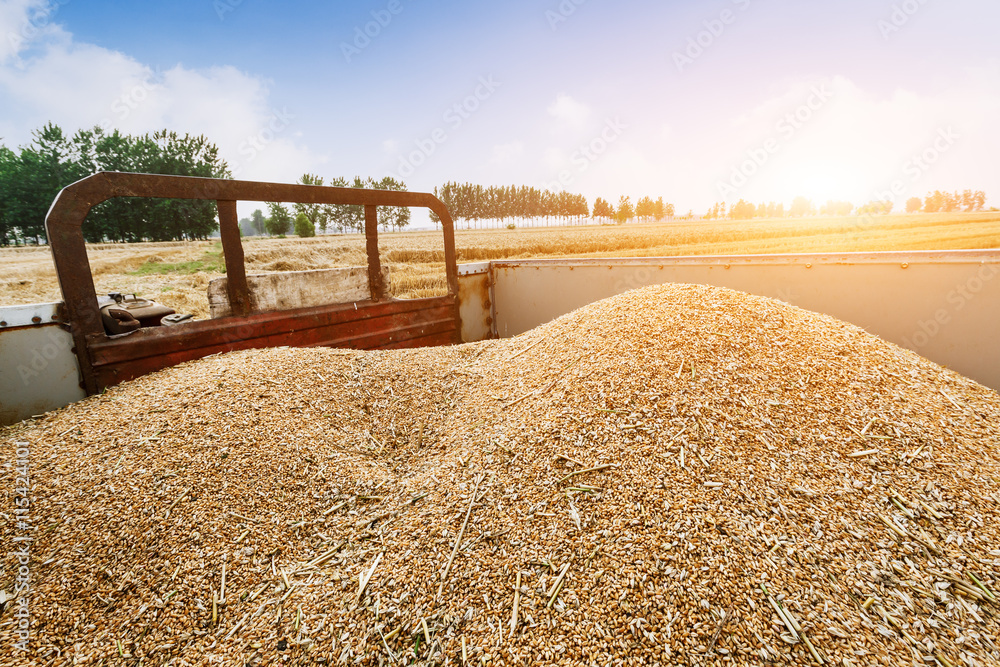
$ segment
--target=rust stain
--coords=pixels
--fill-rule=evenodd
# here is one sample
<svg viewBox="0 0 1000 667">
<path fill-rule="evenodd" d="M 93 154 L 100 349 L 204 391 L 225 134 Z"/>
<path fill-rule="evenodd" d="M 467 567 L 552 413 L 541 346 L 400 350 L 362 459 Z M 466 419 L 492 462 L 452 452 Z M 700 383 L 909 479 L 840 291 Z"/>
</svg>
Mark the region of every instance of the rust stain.
<svg viewBox="0 0 1000 667">
<path fill-rule="evenodd" d="M 431 194 L 407 192 L 130 173 L 101 172 L 67 186 L 56 197 L 46 219 L 46 228 L 86 391 L 92 395 L 112 383 L 188 359 L 231 348 L 238 341 L 256 341 L 267 345 L 351 345 L 362 340 L 365 347 L 454 343 L 460 340 L 459 288 L 453 222 L 445 205 Z M 248 286 L 235 205 L 239 200 L 319 204 L 347 204 L 365 206 L 370 303 L 393 304 L 386 296 L 377 249 L 377 206 L 425 207 L 441 219 L 444 241 L 448 296 L 446 322 L 440 322 L 440 304 L 436 299 L 416 300 L 416 312 L 397 321 L 399 330 L 362 318 L 328 325 L 320 336 L 315 327 L 301 326 L 300 318 L 314 316 L 305 309 L 283 312 L 279 317 L 280 335 L 267 328 L 275 322 L 260 320 Z M 132 197 L 213 200 L 217 202 L 227 277 L 227 292 L 232 309 L 242 317 L 170 327 L 169 346 L 156 350 L 155 355 L 135 356 L 155 328 L 142 329 L 122 338 L 110 338 L 104 333 L 91 269 L 81 227 L 92 206 L 116 197 Z M 434 313 L 435 326 L 421 328 L 419 310 L 425 306 Z M 236 338 L 205 347 L 204 337 L 213 333 Z M 114 349 L 121 353 L 116 361 L 108 361 L 106 354 Z M 98 370 L 96 356 L 99 349 L 105 356 Z M 147 361 L 152 356 L 162 356 L 164 363 Z M 382 317 L 367 309 L 372 318 Z M 232 319 L 240 320 L 234 328 Z"/>
</svg>

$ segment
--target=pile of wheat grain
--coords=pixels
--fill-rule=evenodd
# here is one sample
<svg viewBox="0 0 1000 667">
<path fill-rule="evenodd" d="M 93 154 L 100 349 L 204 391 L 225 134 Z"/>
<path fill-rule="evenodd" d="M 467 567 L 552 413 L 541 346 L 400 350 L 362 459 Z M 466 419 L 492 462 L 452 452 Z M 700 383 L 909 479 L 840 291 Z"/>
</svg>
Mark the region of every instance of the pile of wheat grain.
<svg viewBox="0 0 1000 667">
<path fill-rule="evenodd" d="M 638 290 L 585 307 L 517 338 L 448 348 L 382 352 L 281 349 L 232 353 L 168 369 L 2 433 L 3 461 L 13 460 L 16 441 L 29 443 L 31 477 L 31 646 L 27 656 L 13 651 L 15 602 L 0 618 L 0 665 L 680 664 L 1000 665 L 1000 398 L 996 393 L 842 322 L 765 299 L 718 288 L 669 285 Z M 14 520 L 13 467 L 3 467 L 2 544 L 21 534 Z M 16 560 L 4 558 L 0 590 L 12 591 Z"/>
</svg>

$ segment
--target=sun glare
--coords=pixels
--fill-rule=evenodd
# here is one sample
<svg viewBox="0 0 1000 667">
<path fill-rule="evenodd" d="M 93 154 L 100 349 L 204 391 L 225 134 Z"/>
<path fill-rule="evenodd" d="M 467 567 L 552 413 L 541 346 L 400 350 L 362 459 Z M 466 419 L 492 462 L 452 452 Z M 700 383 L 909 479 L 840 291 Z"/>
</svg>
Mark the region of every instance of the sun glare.
<svg viewBox="0 0 1000 667">
<path fill-rule="evenodd" d="M 858 171 L 847 166 L 818 161 L 814 163 L 790 165 L 783 173 L 777 176 L 773 191 L 781 194 L 781 200 L 789 201 L 799 196 L 803 196 L 811 200 L 818 207 L 829 201 L 851 201 L 857 204 L 865 203 L 860 201 L 869 197 Z"/>
</svg>

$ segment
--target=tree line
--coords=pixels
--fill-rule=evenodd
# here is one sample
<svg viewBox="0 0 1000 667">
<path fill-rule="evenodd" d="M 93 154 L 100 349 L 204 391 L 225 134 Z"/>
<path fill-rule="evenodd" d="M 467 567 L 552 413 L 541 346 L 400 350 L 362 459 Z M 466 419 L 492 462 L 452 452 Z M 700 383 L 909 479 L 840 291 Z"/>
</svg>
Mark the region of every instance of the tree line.
<svg viewBox="0 0 1000 667">
<path fill-rule="evenodd" d="M 240 220 L 241 233 L 245 236 L 260 235 L 284 236 L 293 229 L 296 235 L 308 237 L 316 235 L 318 229 L 320 233 L 335 231 L 339 233 L 352 232 L 364 232 L 365 216 L 363 205 L 332 205 L 295 203 L 291 205 L 291 212 L 285 204 L 277 202 L 267 202 L 268 216 L 257 208 L 250 217 Z M 335 177 L 325 184 L 322 176 L 306 173 L 296 183 L 307 185 L 362 188 L 381 190 L 407 191 L 406 184 L 388 176 L 381 179 L 355 177 L 350 181 L 343 177 Z M 399 231 L 410 224 L 411 214 L 409 207 L 380 207 L 378 209 L 378 222 L 383 231 L 390 230 Z"/>
<path fill-rule="evenodd" d="M 795 198 L 787 212 L 783 203 L 762 203 L 755 205 L 742 199 L 728 207 L 725 203 L 717 203 L 710 207 L 704 217 L 708 219 L 727 218 L 737 220 L 759 218 L 805 217 L 818 215 L 844 217 L 853 214 L 860 216 L 871 215 L 885 215 L 892 212 L 894 205 L 891 200 L 874 200 L 856 207 L 852 202 L 831 200 L 818 207 L 808 198 L 800 196 Z M 961 193 L 957 192 L 949 193 L 936 190 L 925 198 L 913 197 L 907 200 L 905 208 L 907 213 L 972 212 L 985 210 L 986 196 L 983 191 L 965 190 Z"/>
<path fill-rule="evenodd" d="M 589 208 L 584 196 L 562 191 L 557 193 L 528 186 L 485 186 L 468 183 L 448 182 L 441 186 L 434 188 L 433 193 L 445 204 L 457 226 L 464 222 L 467 227 L 484 227 L 513 224 L 516 219 L 533 226 L 543 219 L 547 225 L 553 218 L 565 223 L 572 219 L 578 222 L 589 216 Z M 431 218 L 434 223 L 441 223 L 432 211 Z"/>
<path fill-rule="evenodd" d="M 63 187 L 99 171 L 119 171 L 222 178 L 231 177 L 227 164 L 219 156 L 217 147 L 204 137 L 165 131 L 137 136 L 96 128 L 79 131 L 70 137 L 56 124 L 48 123 L 32 133 L 32 142 L 16 151 L 0 144 L 0 245 L 46 242 L 44 219 L 55 197 Z M 83 224 L 83 235 L 88 242 L 118 241 L 123 242 L 205 239 L 217 228 L 216 205 L 213 201 L 128 198 L 116 198 L 94 206 Z"/>
<path fill-rule="evenodd" d="M 607 200 L 599 197 L 595 200 L 592 217 L 602 221 L 614 221 L 620 224 L 626 223 L 638 218 L 640 222 L 651 222 L 673 217 L 675 213 L 675 208 L 672 204 L 664 202 L 661 196 L 655 202 L 648 196 L 641 197 L 633 207 L 629 196 L 620 196 L 617 207 L 612 206 Z"/>
<path fill-rule="evenodd" d="M 447 207 L 457 225 L 465 224 L 469 228 L 475 227 L 516 226 L 515 220 L 530 226 L 551 223 L 553 219 L 562 224 L 582 224 L 591 219 L 624 223 L 637 218 L 645 222 L 673 217 L 675 208 L 660 197 L 655 201 L 645 195 L 633 206 L 629 197 L 621 196 L 617 208 L 599 196 L 595 201 L 592 212 L 584 195 L 560 191 L 543 190 L 532 186 L 485 186 L 469 183 L 448 182 L 432 191 Z M 432 212 L 431 219 L 436 223 L 441 222 Z"/>
</svg>

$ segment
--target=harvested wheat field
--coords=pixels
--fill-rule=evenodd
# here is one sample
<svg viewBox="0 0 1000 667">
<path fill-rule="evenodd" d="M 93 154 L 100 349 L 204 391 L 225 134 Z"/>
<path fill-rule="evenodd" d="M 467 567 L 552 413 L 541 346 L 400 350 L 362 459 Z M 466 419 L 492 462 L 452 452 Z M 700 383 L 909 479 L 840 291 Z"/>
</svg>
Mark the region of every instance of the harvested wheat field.
<svg viewBox="0 0 1000 667">
<path fill-rule="evenodd" d="M 517 338 L 447 348 L 378 352 L 308 349 L 245 351 L 193 362 L 146 377 L 2 433 L 6 461 L 19 440 L 30 445 L 32 487 L 31 650 L 28 658 L 12 653 L 11 606 L 0 622 L 4 665 L 394 665 L 398 664 L 503 665 L 1000 665 L 1000 395 L 845 323 L 774 301 L 714 287 L 666 285 L 637 290 L 585 307 Z M 3 544 L 13 538 L 13 470 L 0 468 L 5 490 Z M 7 559 L 0 586 L 9 591 L 14 578 Z"/>
</svg>

